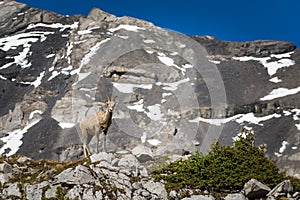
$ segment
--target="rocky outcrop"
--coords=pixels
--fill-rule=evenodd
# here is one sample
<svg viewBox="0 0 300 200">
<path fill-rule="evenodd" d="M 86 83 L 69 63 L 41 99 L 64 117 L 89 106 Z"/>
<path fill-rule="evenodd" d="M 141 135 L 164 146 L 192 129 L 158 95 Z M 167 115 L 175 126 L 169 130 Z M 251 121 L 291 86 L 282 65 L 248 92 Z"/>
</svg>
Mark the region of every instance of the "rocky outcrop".
<svg viewBox="0 0 300 200">
<path fill-rule="evenodd" d="M 167 191 L 163 182 L 159 182 L 155 180 L 148 174 L 149 170 L 158 164 L 157 162 L 163 158 L 154 156 L 150 162 L 139 162 L 137 158 L 129 152 L 120 152 L 115 154 L 102 152 L 98 154 L 93 154 L 90 161 L 84 159 L 71 162 L 57 162 L 44 160 L 34 161 L 26 157 L 15 157 L 5 158 L 1 157 L 0 170 L 0 198 L 3 199 L 98 199 L 132 199 L 136 200 L 149 199 L 159 199 L 164 200 L 169 199 L 178 200 L 176 199 L 197 200 L 201 199 L 208 200 L 220 199 L 219 194 L 212 191 L 184 188 L 177 190 Z M 226 193 L 222 194 L 225 200 L 239 200 L 265 198 L 267 191 L 271 191 L 267 194 L 268 199 L 283 198 L 295 199 L 299 198 L 299 193 L 294 192 L 290 182 L 286 181 L 279 184 L 271 190 L 263 184 L 255 180 L 250 180 L 244 187 L 244 191 L 235 191 L 235 193 Z M 170 162 L 175 158 L 165 155 L 164 162 Z M 184 160 L 184 157 L 179 158 Z"/>
<path fill-rule="evenodd" d="M 271 54 L 278 54 L 287 53 L 296 50 L 296 45 L 290 42 L 276 41 L 261 40 L 245 42 L 236 42 L 222 41 L 210 36 L 192 36 L 192 38 L 199 42 L 204 46 L 205 46 L 207 50 L 211 56 L 227 56 L 231 57 L 233 55 L 242 57 L 243 56 L 266 57 L 267 57 Z"/>
<path fill-rule="evenodd" d="M 1 199 L 15 198 L 24 199 L 40 199 L 44 198 L 49 199 L 114 199 L 167 199 L 168 195 L 163 184 L 154 180 L 147 175 L 145 175 L 142 171 L 146 170 L 136 159 L 132 161 L 131 154 L 116 156 L 112 154 L 101 153 L 92 155 L 92 163 L 88 163 L 83 161 L 79 161 L 75 163 L 59 163 L 44 161 L 35 162 L 31 160 L 21 161 L 16 162 L 10 159 L 0 164 L 0 172 L 3 177 L 7 176 L 7 179 L 2 178 L 1 190 L 0 195 Z"/>
<path fill-rule="evenodd" d="M 212 37 L 188 36 L 159 28 L 148 22 L 129 17 L 117 17 L 96 8 L 91 11 L 88 16 L 65 16 L 46 11 L 35 9 L 14 1 L 0 1 L 0 153 L 9 156 L 18 154 L 37 159 L 44 158 L 63 161 L 80 159 L 83 155 L 81 134 L 78 124 L 85 116 L 103 108 L 107 96 L 117 97 L 117 103 L 108 135 L 108 151 L 112 153 L 132 150 L 138 162 L 151 161 L 153 157 L 169 153 L 177 157 L 197 151 L 206 153 L 215 140 L 230 146 L 242 127 L 251 128 L 255 133 L 256 145 L 266 144 L 266 153 L 270 158 L 278 163 L 281 169 L 287 169 L 289 175 L 299 176 L 300 172 L 299 143 L 300 95 L 299 63 L 300 51 L 293 43 L 279 41 L 264 41 L 232 42 L 222 41 Z M 93 139 L 90 144 L 92 151 L 96 145 Z"/>
</svg>

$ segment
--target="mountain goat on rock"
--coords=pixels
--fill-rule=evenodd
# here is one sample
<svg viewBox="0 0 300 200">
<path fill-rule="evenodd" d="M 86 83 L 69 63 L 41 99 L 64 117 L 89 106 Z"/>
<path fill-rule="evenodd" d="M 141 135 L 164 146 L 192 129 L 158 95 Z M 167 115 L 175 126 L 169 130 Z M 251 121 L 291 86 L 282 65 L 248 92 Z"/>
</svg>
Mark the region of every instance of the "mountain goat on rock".
<svg viewBox="0 0 300 200">
<path fill-rule="evenodd" d="M 96 112 L 96 114 L 87 116 L 80 122 L 80 127 L 83 138 L 83 149 L 85 157 L 87 157 L 91 155 L 88 145 L 93 136 L 96 136 L 96 150 L 98 154 L 99 152 L 99 147 L 98 149 L 99 143 L 99 135 L 101 130 L 102 130 L 104 135 L 103 140 L 103 151 L 106 152 L 106 137 L 108 129 L 112 122 L 112 112 L 114 108 L 115 104 L 115 98 L 112 100 L 108 97 L 106 104 L 107 105 L 107 109 L 103 111 Z"/>
</svg>

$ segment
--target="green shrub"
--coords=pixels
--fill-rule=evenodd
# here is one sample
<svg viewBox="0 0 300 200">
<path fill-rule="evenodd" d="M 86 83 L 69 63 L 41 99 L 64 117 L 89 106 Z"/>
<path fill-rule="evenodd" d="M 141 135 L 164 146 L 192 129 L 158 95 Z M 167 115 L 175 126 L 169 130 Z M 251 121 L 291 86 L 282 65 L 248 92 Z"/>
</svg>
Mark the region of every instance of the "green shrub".
<svg viewBox="0 0 300 200">
<path fill-rule="evenodd" d="M 283 173 L 280 173 L 277 166 L 265 156 L 264 149 L 253 146 L 254 141 L 252 132 L 243 129 L 241 134 L 233 146 L 222 146 L 217 143 L 213 145 L 211 150 L 206 156 L 196 153 L 190 157 L 185 161 L 179 160 L 173 163 L 164 165 L 155 169 L 151 173 L 155 179 L 166 180 L 166 188 L 169 190 L 174 189 L 176 190 L 184 188 L 195 189 L 204 189 L 208 187 L 211 187 L 218 191 L 238 190 L 242 189 L 243 185 L 252 178 L 254 178 L 271 187 L 275 186 L 286 178 Z"/>
</svg>

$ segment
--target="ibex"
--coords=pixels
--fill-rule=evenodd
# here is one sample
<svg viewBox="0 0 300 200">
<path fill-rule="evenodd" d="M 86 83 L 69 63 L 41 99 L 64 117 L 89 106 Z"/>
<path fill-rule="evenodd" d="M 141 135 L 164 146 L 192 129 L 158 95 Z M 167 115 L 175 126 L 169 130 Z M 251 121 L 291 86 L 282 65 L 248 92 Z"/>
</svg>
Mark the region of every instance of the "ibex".
<svg viewBox="0 0 300 200">
<path fill-rule="evenodd" d="M 86 116 L 80 123 L 80 128 L 82 133 L 83 139 L 83 149 L 85 157 L 87 157 L 91 155 L 88 145 L 93 136 L 96 136 L 96 150 L 98 154 L 99 152 L 99 147 L 98 149 L 99 143 L 99 135 L 101 130 L 103 130 L 104 137 L 103 138 L 103 151 L 106 152 L 106 137 L 108 129 L 112 122 L 112 112 L 115 105 L 115 98 L 112 100 L 108 97 L 106 104 L 107 104 L 107 109 L 104 111 L 100 111 L 93 115 Z"/>
</svg>

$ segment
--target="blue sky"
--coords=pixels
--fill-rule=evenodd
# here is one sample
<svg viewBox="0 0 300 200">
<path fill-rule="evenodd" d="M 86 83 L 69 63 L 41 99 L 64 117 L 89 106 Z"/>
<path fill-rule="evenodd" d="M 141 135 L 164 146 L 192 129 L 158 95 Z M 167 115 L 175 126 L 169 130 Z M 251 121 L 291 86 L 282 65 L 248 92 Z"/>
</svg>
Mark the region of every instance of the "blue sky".
<svg viewBox="0 0 300 200">
<path fill-rule="evenodd" d="M 86 15 L 93 7 L 97 7 L 105 11 L 118 16 L 129 16 L 150 21 L 156 25 L 183 33 L 193 35 L 210 35 L 222 40 L 235 41 L 266 40 L 280 40 L 293 42 L 300 48 L 300 0 L 253 0 L 249 1 L 237 0 L 187 0 L 183 1 L 175 0 L 152 0 L 150 1 L 140 0 L 47 0 L 18 0 L 33 7 L 49 10 L 62 14 L 69 14 L 67 15 L 80 14 Z"/>
</svg>

